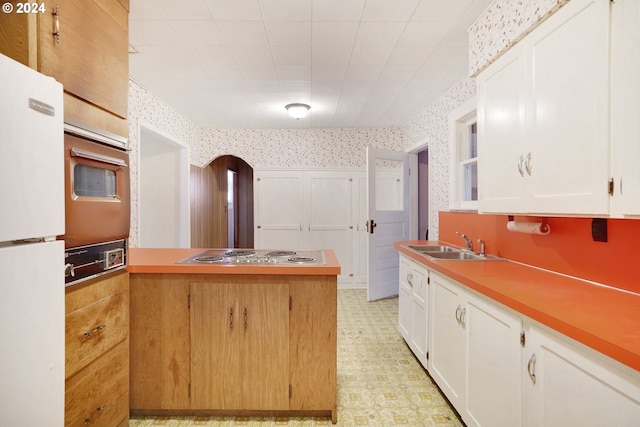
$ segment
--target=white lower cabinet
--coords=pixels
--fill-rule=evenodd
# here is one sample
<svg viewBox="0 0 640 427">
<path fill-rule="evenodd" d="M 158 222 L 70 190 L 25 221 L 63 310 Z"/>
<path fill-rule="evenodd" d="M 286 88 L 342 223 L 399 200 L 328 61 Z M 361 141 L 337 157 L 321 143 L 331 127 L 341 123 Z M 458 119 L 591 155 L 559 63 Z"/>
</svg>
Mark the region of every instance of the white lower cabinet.
<svg viewBox="0 0 640 427">
<path fill-rule="evenodd" d="M 399 316 L 398 323 L 399 331 L 421 364 L 426 368 L 427 364 L 427 322 L 429 270 L 407 257 L 400 255 L 399 306 L 398 310 Z"/>
<path fill-rule="evenodd" d="M 429 347 L 428 371 L 468 426 L 511 427 L 522 425 L 522 347 L 520 339 L 522 320 L 517 316 L 487 299 L 469 291 L 450 279 L 433 272 L 430 276 Z"/>
<path fill-rule="evenodd" d="M 610 359 L 566 337 L 540 326 L 533 325 L 528 328 L 525 356 L 525 411 L 527 426 L 542 427 L 555 427 L 578 426 L 582 427 L 625 426 L 640 426 L 640 377 L 637 372 Z"/>
<path fill-rule="evenodd" d="M 503 427 L 611 427 L 640 426 L 640 373 L 596 351 L 498 303 L 439 273 L 428 270 L 428 340 L 428 372 L 457 411 L 467 426 Z M 410 323 L 413 313 L 409 308 L 412 301 L 411 288 L 401 274 L 400 315 L 400 330 L 411 335 Z M 401 255 L 401 270 L 410 275 L 414 268 Z"/>
</svg>

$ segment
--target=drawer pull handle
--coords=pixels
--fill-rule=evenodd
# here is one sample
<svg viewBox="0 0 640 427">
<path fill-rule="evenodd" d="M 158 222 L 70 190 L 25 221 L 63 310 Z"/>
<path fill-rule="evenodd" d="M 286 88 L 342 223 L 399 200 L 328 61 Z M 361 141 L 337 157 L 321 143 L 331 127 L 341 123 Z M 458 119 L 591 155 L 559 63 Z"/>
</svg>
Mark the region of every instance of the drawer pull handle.
<svg viewBox="0 0 640 427">
<path fill-rule="evenodd" d="M 535 371 L 536 361 L 536 356 L 534 352 L 530 358 L 528 362 L 527 369 L 528 373 L 533 384 L 536 384 L 536 375 Z"/>
<path fill-rule="evenodd" d="M 244 330 L 247 331 L 248 327 L 248 311 L 246 307 L 244 309 Z"/>
<path fill-rule="evenodd" d="M 98 326 L 89 332 L 84 333 L 82 337 L 83 339 L 83 341 L 88 339 L 94 336 L 105 329 L 107 325 L 103 324 Z"/>
<path fill-rule="evenodd" d="M 517 165 L 519 174 L 523 177 L 525 176 L 524 169 L 523 171 L 523 166 L 524 160 L 523 155 L 520 155 L 518 164 Z"/>
<path fill-rule="evenodd" d="M 458 324 L 461 324 L 461 316 L 462 306 L 460 305 L 458 305 L 455 313 L 455 317 L 457 321 Z"/>
<path fill-rule="evenodd" d="M 52 15 L 54 19 L 54 32 L 52 33 L 54 37 L 55 42 L 57 45 L 60 41 L 60 34 L 59 13 L 59 7 L 55 5 L 55 8 L 53 12 L 52 11 Z"/>
<path fill-rule="evenodd" d="M 233 330 L 233 307 L 230 307 L 229 311 L 230 321 L 230 330 Z"/>
</svg>

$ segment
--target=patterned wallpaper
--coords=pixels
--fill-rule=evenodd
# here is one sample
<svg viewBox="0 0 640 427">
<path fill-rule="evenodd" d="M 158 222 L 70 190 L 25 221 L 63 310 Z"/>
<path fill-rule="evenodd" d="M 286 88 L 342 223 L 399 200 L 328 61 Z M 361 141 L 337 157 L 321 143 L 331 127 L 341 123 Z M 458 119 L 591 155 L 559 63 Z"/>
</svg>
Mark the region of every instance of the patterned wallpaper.
<svg viewBox="0 0 640 427">
<path fill-rule="evenodd" d="M 438 239 L 438 211 L 448 209 L 449 197 L 449 160 L 447 115 L 451 111 L 470 99 L 476 93 L 475 78 L 469 77 L 461 80 L 448 89 L 443 95 L 400 128 L 304 129 L 300 130 L 268 129 L 257 130 L 241 129 L 230 130 L 201 128 L 133 81 L 129 84 L 129 116 L 132 174 L 132 212 L 131 245 L 137 245 L 137 183 L 138 122 L 148 123 L 190 146 L 192 163 L 202 167 L 220 155 L 231 154 L 242 158 L 255 168 L 296 167 L 300 168 L 365 167 L 364 148 L 368 146 L 398 150 L 403 150 L 429 137 L 430 238 Z M 500 54 L 569 0 L 495 0 L 469 29 L 469 74 L 473 75 L 490 63 Z"/>
<path fill-rule="evenodd" d="M 438 211 L 449 209 L 449 132 L 448 113 L 467 101 L 476 94 L 475 78 L 463 78 L 446 91 L 437 101 L 433 103 L 402 127 L 405 147 L 409 147 L 429 137 L 428 157 L 429 157 L 429 239 L 438 239 L 439 218 Z"/>
<path fill-rule="evenodd" d="M 469 75 L 473 76 L 494 60 L 497 56 L 519 40 L 560 7 L 570 0 L 495 0 L 475 22 L 468 30 L 469 40 Z"/>
</svg>

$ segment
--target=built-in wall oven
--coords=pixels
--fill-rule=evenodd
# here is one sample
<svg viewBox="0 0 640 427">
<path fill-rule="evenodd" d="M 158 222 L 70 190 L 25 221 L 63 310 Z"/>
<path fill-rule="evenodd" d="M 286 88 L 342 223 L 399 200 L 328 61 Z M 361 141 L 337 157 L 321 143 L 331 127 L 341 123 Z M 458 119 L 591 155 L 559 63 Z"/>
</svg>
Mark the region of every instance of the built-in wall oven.
<svg viewBox="0 0 640 427">
<path fill-rule="evenodd" d="M 65 240 L 65 281 L 66 285 L 126 267 L 127 251 L 127 242 L 130 224 L 130 182 L 129 157 L 126 138 L 78 123 L 65 123 L 64 147 L 65 153 L 65 235 L 60 237 Z"/>
</svg>

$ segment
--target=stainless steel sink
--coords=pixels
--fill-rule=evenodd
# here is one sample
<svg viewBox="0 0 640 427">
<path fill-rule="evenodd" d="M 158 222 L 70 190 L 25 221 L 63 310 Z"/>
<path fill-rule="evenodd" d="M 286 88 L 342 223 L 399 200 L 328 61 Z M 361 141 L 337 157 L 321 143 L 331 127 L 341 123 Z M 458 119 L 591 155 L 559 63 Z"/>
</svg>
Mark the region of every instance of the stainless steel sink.
<svg viewBox="0 0 640 427">
<path fill-rule="evenodd" d="M 489 259 L 485 256 L 481 256 L 479 255 L 461 251 L 457 251 L 453 252 L 439 252 L 425 253 L 426 256 L 439 259 L 454 260 L 485 260 Z"/>
<path fill-rule="evenodd" d="M 490 255 L 483 256 L 460 248 L 444 245 L 408 245 L 407 247 L 420 254 L 421 255 L 431 259 L 444 260 L 455 260 L 490 261 L 502 260 L 502 258 Z"/>
<path fill-rule="evenodd" d="M 413 246 L 410 245 L 409 248 L 419 252 L 456 252 L 460 250 L 452 247 L 436 245 Z"/>
</svg>

